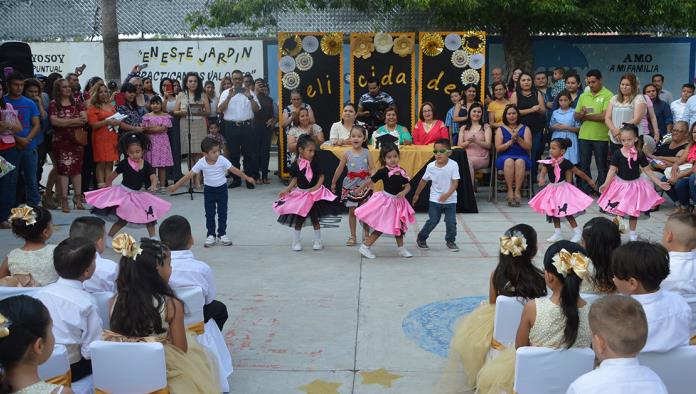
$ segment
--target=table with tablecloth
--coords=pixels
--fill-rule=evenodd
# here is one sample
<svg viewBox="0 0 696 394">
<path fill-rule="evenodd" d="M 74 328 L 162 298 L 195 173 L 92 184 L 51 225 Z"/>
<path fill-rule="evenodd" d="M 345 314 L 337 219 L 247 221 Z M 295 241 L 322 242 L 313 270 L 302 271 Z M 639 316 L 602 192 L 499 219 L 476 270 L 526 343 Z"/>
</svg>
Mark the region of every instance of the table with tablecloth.
<svg viewBox="0 0 696 394">
<path fill-rule="evenodd" d="M 427 163 L 434 161 L 433 145 L 406 145 L 400 147 L 400 160 L 399 164 L 407 173 L 410 178 L 411 190 L 406 197 L 410 202 L 417 187 L 425 172 Z M 455 161 L 459 167 L 460 179 L 457 191 L 457 212 L 468 213 L 477 213 L 478 211 L 470 174 L 466 152 L 464 149 L 453 149 L 450 159 Z M 323 145 L 316 153 L 315 161 L 317 160 L 325 175 L 324 187 L 330 188 L 333 175 L 345 151 L 352 148 L 348 146 L 339 146 Z M 425 188 L 424 188 L 414 209 L 418 211 L 427 211 L 429 198 L 430 182 Z M 368 151 L 377 169 L 381 167 L 379 160 L 379 150 L 371 146 Z M 336 194 L 340 196 L 343 178 L 347 173 L 345 169 L 337 182 Z M 382 190 L 381 182 L 375 186 L 375 190 Z"/>
</svg>

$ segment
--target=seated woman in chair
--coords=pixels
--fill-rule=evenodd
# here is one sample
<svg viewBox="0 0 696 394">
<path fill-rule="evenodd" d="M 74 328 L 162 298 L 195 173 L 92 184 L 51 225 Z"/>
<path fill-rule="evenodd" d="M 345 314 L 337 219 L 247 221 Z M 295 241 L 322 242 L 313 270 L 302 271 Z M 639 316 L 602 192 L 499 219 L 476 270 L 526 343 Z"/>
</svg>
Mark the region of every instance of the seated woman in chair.
<svg viewBox="0 0 696 394">
<path fill-rule="evenodd" d="M 495 145 L 497 156 L 495 165 L 497 169 L 503 169 L 507 190 L 507 201 L 509 206 L 514 206 L 519 207 L 521 199 L 521 189 L 526 173 L 531 167 L 530 152 L 532 145 L 532 135 L 525 125 L 519 123 L 520 112 L 514 104 L 508 104 L 505 108 L 503 116 L 503 125 L 497 129 L 495 139 Z"/>
</svg>

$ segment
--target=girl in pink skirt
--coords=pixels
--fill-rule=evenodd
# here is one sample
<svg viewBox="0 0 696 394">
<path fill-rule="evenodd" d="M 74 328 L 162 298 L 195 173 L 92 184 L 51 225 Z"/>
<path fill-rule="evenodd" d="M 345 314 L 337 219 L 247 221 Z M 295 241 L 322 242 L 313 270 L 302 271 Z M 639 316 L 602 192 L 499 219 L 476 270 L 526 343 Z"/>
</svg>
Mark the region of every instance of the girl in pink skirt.
<svg viewBox="0 0 696 394">
<path fill-rule="evenodd" d="M 108 232 L 108 236 L 112 237 L 125 226 L 130 223 L 146 225 L 150 237 L 155 237 L 155 223 L 168 212 L 171 207 L 170 203 L 140 190 L 145 187 L 154 192 L 157 186 L 157 179 L 152 166 L 143 158 L 144 152 L 150 148 L 150 141 L 144 133 L 126 133 L 120 138 L 119 145 L 120 151 L 128 157 L 120 162 L 107 179 L 105 188 L 85 193 L 87 203 L 93 206 L 96 214 L 115 214 L 117 220 Z M 119 174 L 123 175 L 122 184 L 113 186 L 112 183 Z"/>
<path fill-rule="evenodd" d="M 167 113 L 162 111 L 162 99 L 158 96 L 154 96 L 149 101 L 151 112 L 143 116 L 143 127 L 150 140 L 150 149 L 145 152 L 145 160 L 156 170 L 159 181 L 159 191 L 164 193 L 166 184 L 166 167 L 173 167 L 173 158 L 169 138 L 167 133 L 168 129 L 172 127 L 172 117 Z"/>
<path fill-rule="evenodd" d="M 625 123 L 620 131 L 621 148 L 613 153 L 610 166 L 605 183 L 598 189 L 602 194 L 597 202 L 600 207 L 607 212 L 622 217 L 629 216 L 630 240 L 633 241 L 637 240 L 637 219 L 643 214 L 650 214 L 648 212 L 665 201 L 659 196 L 651 184 L 640 176 L 642 171 L 658 186 L 665 191 L 670 189 L 669 183 L 663 182 L 654 174 L 644 153 L 636 149 L 635 145 L 638 140 L 638 128 L 632 124 Z"/>
<path fill-rule="evenodd" d="M 541 160 L 537 162 L 543 164 L 538 177 L 539 186 L 544 186 L 548 174 L 550 184 L 544 188 L 533 198 L 529 201 L 529 205 L 537 212 L 546 215 L 548 220 L 554 223 L 554 234 L 546 241 L 554 243 L 563 239 L 560 222 L 562 218 L 566 218 L 574 232 L 571 242 L 579 242 L 582 237 L 582 229 L 577 226 L 575 216 L 584 213 L 594 200 L 573 185 L 573 175 L 577 175 L 595 189 L 595 182 L 573 164 L 570 160 L 564 159 L 565 152 L 572 144 L 571 139 L 561 138 L 555 138 L 550 141 L 549 150 L 550 158 L 546 160 Z"/>
<path fill-rule="evenodd" d="M 298 152 L 298 158 L 289 168 L 292 179 L 287 187 L 281 191 L 279 195 L 280 199 L 274 202 L 273 210 L 279 214 L 278 222 L 294 228 L 294 234 L 292 246 L 293 251 L 302 251 L 300 239 L 301 230 L 309 215 L 314 229 L 314 237 L 313 250 L 319 250 L 323 248 L 321 238 L 319 217 L 334 215 L 338 213 L 336 205 L 332 203 L 337 197 L 323 186 L 325 177 L 317 161 L 313 160 L 317 146 L 310 136 L 302 135 L 298 140 L 297 146 Z"/>
<path fill-rule="evenodd" d="M 381 148 L 379 160 L 383 167 L 372 176 L 363 187 L 367 187 L 381 180 L 384 185 L 384 191 L 375 193 L 367 202 L 355 210 L 356 217 L 374 230 L 364 241 L 359 250 L 364 257 L 371 259 L 377 258 L 370 248 L 379 237 L 384 233 L 395 236 L 399 255 L 408 258 L 412 257 L 411 253 L 403 247 L 403 238 L 409 223 L 415 223 L 415 212 L 405 197 L 410 190 L 409 178 L 404 170 L 398 166 L 400 155 L 397 145 L 391 143 L 384 143 Z"/>
</svg>

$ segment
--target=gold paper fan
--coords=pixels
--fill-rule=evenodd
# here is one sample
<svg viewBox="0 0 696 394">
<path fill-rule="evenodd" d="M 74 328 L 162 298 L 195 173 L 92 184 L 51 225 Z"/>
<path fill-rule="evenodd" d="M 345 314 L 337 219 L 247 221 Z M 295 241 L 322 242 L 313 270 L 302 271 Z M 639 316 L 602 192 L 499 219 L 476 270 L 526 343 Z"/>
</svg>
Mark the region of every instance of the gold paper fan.
<svg viewBox="0 0 696 394">
<path fill-rule="evenodd" d="M 342 33 L 328 33 L 322 37 L 321 42 L 321 49 L 324 54 L 331 56 L 336 56 L 341 52 L 342 46 L 343 37 Z"/>
<path fill-rule="evenodd" d="M 393 47 L 393 51 L 397 54 L 402 57 L 406 57 L 412 54 L 414 47 L 414 42 L 412 38 L 404 34 L 405 35 L 400 35 L 394 40 Z"/>
<path fill-rule="evenodd" d="M 464 41 L 464 49 L 471 54 L 479 54 L 484 52 L 485 46 L 485 32 L 471 32 L 465 36 Z"/>
<path fill-rule="evenodd" d="M 443 50 L 444 46 L 444 41 L 441 35 L 437 33 L 428 33 L 423 35 L 420 42 L 421 49 L 424 54 L 428 56 L 436 56 L 440 54 Z"/>
<path fill-rule="evenodd" d="M 353 36 L 353 40 L 351 44 L 351 50 L 354 57 L 366 59 L 370 58 L 372 53 L 374 50 L 374 45 L 373 40 L 370 36 L 366 35 L 357 35 Z"/>
<path fill-rule="evenodd" d="M 298 35 L 290 35 L 284 39 L 281 46 L 282 54 L 294 57 L 302 51 L 302 41 Z"/>
</svg>

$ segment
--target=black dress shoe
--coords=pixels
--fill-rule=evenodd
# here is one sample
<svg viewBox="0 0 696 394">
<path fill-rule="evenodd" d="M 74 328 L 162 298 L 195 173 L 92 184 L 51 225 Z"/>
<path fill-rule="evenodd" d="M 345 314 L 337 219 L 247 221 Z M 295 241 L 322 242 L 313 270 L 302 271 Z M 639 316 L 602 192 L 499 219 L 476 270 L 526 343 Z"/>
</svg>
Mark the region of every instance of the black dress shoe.
<svg viewBox="0 0 696 394">
<path fill-rule="evenodd" d="M 255 189 L 255 185 L 251 183 L 247 182 L 246 185 L 247 189 Z"/>
<path fill-rule="evenodd" d="M 236 188 L 242 185 L 240 180 L 235 180 L 227 187 L 230 189 Z"/>
</svg>

